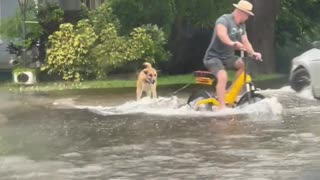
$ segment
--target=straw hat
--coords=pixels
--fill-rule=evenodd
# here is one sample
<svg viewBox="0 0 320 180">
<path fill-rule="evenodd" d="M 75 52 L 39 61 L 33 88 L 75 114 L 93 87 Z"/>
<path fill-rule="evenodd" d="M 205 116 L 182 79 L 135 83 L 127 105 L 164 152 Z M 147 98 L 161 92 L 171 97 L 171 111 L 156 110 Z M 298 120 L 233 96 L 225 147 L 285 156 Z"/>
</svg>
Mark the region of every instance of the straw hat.
<svg viewBox="0 0 320 180">
<path fill-rule="evenodd" d="M 239 4 L 233 4 L 233 6 L 251 15 L 252 16 L 254 16 L 253 12 L 252 14 L 253 5 L 249 2 L 245 0 L 241 0 L 237 3 Z"/>
</svg>

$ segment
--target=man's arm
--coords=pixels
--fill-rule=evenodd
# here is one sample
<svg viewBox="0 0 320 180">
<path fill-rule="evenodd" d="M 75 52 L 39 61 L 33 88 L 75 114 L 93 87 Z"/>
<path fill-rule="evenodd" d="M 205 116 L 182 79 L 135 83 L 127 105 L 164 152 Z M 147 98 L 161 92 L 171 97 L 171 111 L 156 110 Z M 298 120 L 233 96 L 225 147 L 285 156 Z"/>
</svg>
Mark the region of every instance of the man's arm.
<svg viewBox="0 0 320 180">
<path fill-rule="evenodd" d="M 220 24 L 217 24 L 216 27 L 216 32 L 218 37 L 222 42 L 223 43 L 227 45 L 228 46 L 232 47 L 232 48 L 240 50 L 244 48 L 242 43 L 241 43 L 238 41 L 232 41 L 229 37 L 227 33 L 227 29 L 224 25 Z"/>
<path fill-rule="evenodd" d="M 254 57 L 255 59 L 260 60 L 261 60 L 262 55 L 260 54 L 262 53 L 256 52 L 255 52 L 251 44 L 248 39 L 247 35 L 245 34 L 244 34 L 241 39 L 245 49 L 249 55 Z"/>
<path fill-rule="evenodd" d="M 227 29 L 224 25 L 220 24 L 217 24 L 216 27 L 216 32 L 218 37 L 222 42 L 223 43 L 227 45 L 227 46 L 234 47 L 234 43 L 229 37 L 227 33 Z"/>
<path fill-rule="evenodd" d="M 255 52 L 251 44 L 248 39 L 247 35 L 245 34 L 244 34 L 241 39 L 242 39 L 242 44 L 243 42 L 244 47 L 248 54 L 249 53 L 251 55 Z"/>
</svg>

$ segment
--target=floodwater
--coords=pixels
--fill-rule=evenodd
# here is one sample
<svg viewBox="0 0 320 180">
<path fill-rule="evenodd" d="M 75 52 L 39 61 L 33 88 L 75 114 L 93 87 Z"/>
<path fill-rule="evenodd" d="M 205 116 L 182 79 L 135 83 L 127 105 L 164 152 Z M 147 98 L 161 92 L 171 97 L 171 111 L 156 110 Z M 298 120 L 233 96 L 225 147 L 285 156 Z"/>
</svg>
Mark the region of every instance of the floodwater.
<svg viewBox="0 0 320 180">
<path fill-rule="evenodd" d="M 288 87 L 273 89 L 268 89 L 261 92 L 269 97 L 256 104 L 242 108 L 230 109 L 220 112 L 196 112 L 185 105 L 188 93 L 182 92 L 171 96 L 167 93 L 160 93 L 160 98 L 153 100 L 144 97 L 140 102 L 134 101 L 134 90 L 125 92 L 120 90 L 112 93 L 100 90 L 92 91 L 73 91 L 61 93 L 45 94 L 16 94 L 1 92 L 0 117 L 0 179 L 7 180 L 65 180 L 146 179 L 162 180 L 173 179 L 220 179 L 224 180 L 239 179 L 247 180 L 288 179 L 320 179 L 320 102 L 312 98 L 311 94 L 307 91 L 297 94 Z"/>
</svg>

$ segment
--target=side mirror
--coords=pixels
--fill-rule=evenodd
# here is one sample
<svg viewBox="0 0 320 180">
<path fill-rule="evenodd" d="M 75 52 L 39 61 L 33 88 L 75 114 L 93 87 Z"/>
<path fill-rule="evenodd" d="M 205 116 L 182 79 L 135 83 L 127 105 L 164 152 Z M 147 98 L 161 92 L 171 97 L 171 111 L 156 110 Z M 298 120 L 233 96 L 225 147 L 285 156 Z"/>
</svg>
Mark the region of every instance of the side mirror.
<svg viewBox="0 0 320 180">
<path fill-rule="evenodd" d="M 320 41 L 315 41 L 313 42 L 312 43 L 312 47 L 320 49 Z"/>
</svg>

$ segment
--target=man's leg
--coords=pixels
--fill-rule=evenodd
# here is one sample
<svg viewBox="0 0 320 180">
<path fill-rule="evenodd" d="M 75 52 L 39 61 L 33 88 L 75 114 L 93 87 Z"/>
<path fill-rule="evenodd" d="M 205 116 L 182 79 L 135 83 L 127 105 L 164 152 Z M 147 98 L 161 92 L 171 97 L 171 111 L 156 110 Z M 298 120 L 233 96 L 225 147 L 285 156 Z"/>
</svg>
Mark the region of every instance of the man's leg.
<svg viewBox="0 0 320 180">
<path fill-rule="evenodd" d="M 219 109 L 225 108 L 225 103 L 224 99 L 226 91 L 227 78 L 227 74 L 222 63 L 220 59 L 216 58 L 213 58 L 209 60 L 205 60 L 204 63 L 205 67 L 215 75 L 217 79 L 216 92 L 218 99 L 219 105 Z"/>
<path fill-rule="evenodd" d="M 219 109 L 221 109 L 225 108 L 225 96 L 226 92 L 227 78 L 227 74 L 225 70 L 223 69 L 222 69 L 218 71 L 216 75 L 217 79 L 216 91 L 219 103 Z"/>
<path fill-rule="evenodd" d="M 240 57 L 239 60 L 238 58 L 234 64 L 235 70 L 236 68 L 236 73 L 234 79 L 232 83 L 233 84 L 237 79 L 244 71 L 245 65 L 242 59 Z M 239 100 L 238 98 L 237 101 Z"/>
<path fill-rule="evenodd" d="M 240 57 L 239 60 L 238 58 L 234 64 L 235 69 L 237 70 L 236 74 L 235 79 L 244 71 L 244 63 L 242 59 Z"/>
<path fill-rule="evenodd" d="M 233 82 L 237 79 L 240 74 L 244 71 L 244 66 L 245 66 L 243 61 L 240 57 L 236 56 L 230 56 L 232 57 L 228 57 L 225 61 L 225 65 L 227 69 L 232 70 L 236 70 L 236 73 L 234 79 L 233 77 Z"/>
<path fill-rule="evenodd" d="M 240 75 L 244 70 L 244 63 L 242 59 L 240 57 L 236 56 L 232 56 L 225 60 L 225 65 L 227 69 L 231 70 L 235 70 L 236 72 L 236 73 L 233 79 L 232 83 L 232 85 L 235 81 Z M 229 92 L 229 90 L 232 86 L 233 85 L 229 86 L 228 90 Z"/>
</svg>

